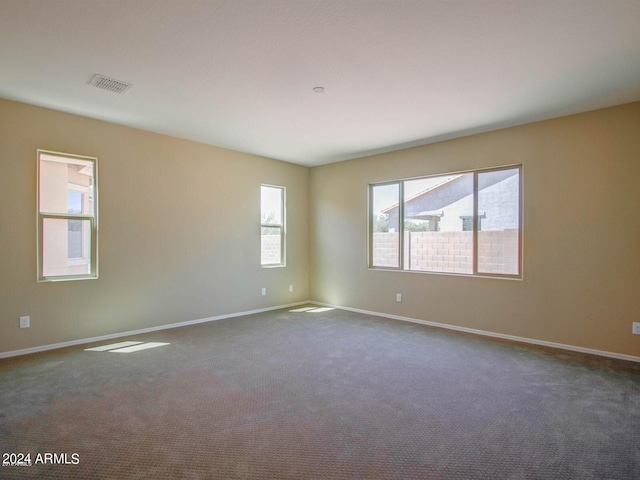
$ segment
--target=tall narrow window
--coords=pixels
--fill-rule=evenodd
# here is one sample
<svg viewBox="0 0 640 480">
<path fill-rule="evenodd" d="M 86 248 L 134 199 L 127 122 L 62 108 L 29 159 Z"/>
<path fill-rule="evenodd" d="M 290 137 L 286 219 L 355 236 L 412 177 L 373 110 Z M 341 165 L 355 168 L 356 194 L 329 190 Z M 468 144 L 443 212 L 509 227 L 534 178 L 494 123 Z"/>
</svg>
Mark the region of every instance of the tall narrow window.
<svg viewBox="0 0 640 480">
<path fill-rule="evenodd" d="M 98 273 L 97 264 L 97 158 L 63 154 L 38 150 L 38 190 L 38 280 L 43 281 L 97 278 Z"/>
<path fill-rule="evenodd" d="M 284 187 L 261 185 L 261 266 L 285 266 L 285 191 Z"/>
<path fill-rule="evenodd" d="M 477 193 L 478 211 L 484 214 L 483 222 L 478 224 L 477 259 L 477 273 L 509 275 L 519 275 L 520 225 L 520 172 L 518 168 L 511 168 L 477 173 Z M 491 212 L 490 216 L 483 212 Z"/>
<path fill-rule="evenodd" d="M 397 181 L 371 185 L 369 202 L 370 252 L 369 265 L 373 268 L 388 268 L 397 270 L 495 276 L 521 276 L 521 166 L 512 166 Z"/>
<path fill-rule="evenodd" d="M 399 244 L 400 226 L 398 211 L 400 196 L 400 186 L 398 182 L 388 184 L 372 185 L 370 189 L 371 216 L 370 221 L 371 232 L 370 237 L 370 264 L 376 267 L 399 268 L 400 253 Z"/>
</svg>

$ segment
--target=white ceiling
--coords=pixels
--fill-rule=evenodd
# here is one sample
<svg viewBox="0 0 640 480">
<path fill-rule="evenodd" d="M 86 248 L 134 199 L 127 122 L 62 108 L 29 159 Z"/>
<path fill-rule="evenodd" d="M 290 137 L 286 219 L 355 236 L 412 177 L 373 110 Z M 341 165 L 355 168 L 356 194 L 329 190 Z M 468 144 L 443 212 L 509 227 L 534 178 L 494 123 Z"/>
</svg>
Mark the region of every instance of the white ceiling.
<svg viewBox="0 0 640 480">
<path fill-rule="evenodd" d="M 10 99 L 304 165 L 318 165 L 474 133 L 640 100 L 640 0 L 78 0 L 0 0 L 0 97 Z M 96 73 L 134 84 L 123 96 L 87 84 Z M 315 86 L 324 86 L 325 94 L 313 93 Z"/>
</svg>

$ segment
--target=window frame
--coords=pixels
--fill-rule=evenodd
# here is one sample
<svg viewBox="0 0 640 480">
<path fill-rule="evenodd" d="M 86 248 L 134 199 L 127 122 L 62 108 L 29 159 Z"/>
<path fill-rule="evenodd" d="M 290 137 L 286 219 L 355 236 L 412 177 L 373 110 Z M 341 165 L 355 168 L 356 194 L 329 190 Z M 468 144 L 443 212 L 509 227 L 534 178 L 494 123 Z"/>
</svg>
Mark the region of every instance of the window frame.
<svg viewBox="0 0 640 480">
<path fill-rule="evenodd" d="M 260 184 L 260 246 L 260 266 L 263 268 L 273 268 L 286 267 L 286 191 L 286 187 L 278 185 L 268 184 Z M 281 223 L 263 223 L 262 218 L 262 191 L 263 187 L 276 189 L 280 190 L 281 211 L 280 212 Z M 262 254 L 262 228 L 276 228 L 280 230 L 280 263 L 263 263 Z"/>
<path fill-rule="evenodd" d="M 368 240 L 367 265 L 369 270 L 401 272 L 424 274 L 447 275 L 470 277 L 497 278 L 523 280 L 523 164 L 512 164 L 508 165 L 482 168 L 460 171 L 434 174 L 373 183 L 368 184 L 368 195 L 367 222 Z M 404 183 L 408 181 L 465 174 L 473 174 L 473 213 L 472 273 L 446 272 L 423 270 L 413 270 L 405 268 L 405 235 L 404 220 L 405 212 Z M 505 170 L 518 170 L 518 211 L 517 258 L 518 274 L 509 274 L 478 271 L 478 235 L 480 220 L 484 217 L 483 212 L 479 212 L 478 199 L 478 174 L 500 171 Z M 374 187 L 398 184 L 398 267 L 374 266 L 373 232 L 374 234 L 373 209 L 374 200 L 373 195 Z"/>
<path fill-rule="evenodd" d="M 38 149 L 36 157 L 37 176 L 36 181 L 36 204 L 37 226 L 37 282 L 52 282 L 93 279 L 97 279 L 99 270 L 98 263 L 98 158 L 82 155 L 64 153 L 42 149 Z M 86 162 L 91 162 L 93 166 L 92 185 L 91 189 L 92 213 L 88 214 L 77 213 L 66 213 L 41 211 L 40 205 L 41 187 L 41 155 L 59 157 L 63 162 L 66 158 L 70 160 L 77 159 Z M 61 275 L 44 275 L 43 271 L 44 249 L 44 224 L 47 219 L 60 220 L 72 220 L 89 221 L 89 238 L 90 255 L 83 257 L 89 260 L 89 273 Z M 78 258 L 72 258 L 70 264 L 78 263 Z"/>
</svg>

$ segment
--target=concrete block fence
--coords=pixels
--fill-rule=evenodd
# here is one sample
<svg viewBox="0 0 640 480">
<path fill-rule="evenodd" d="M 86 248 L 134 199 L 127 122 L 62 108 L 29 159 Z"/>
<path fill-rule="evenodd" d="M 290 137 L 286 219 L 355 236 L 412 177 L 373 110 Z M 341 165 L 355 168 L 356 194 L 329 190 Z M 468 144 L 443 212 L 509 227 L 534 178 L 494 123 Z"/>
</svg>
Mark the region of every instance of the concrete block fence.
<svg viewBox="0 0 640 480">
<path fill-rule="evenodd" d="M 280 235 L 261 235 L 261 252 L 262 264 L 278 264 L 282 262 L 280 255 L 281 255 L 280 248 L 281 243 L 281 239 Z"/>
<path fill-rule="evenodd" d="M 473 232 L 467 231 L 458 232 L 406 232 L 404 242 L 405 257 L 404 261 L 405 269 L 410 270 L 469 274 L 473 272 Z M 518 270 L 518 231 L 514 229 L 499 231 L 479 231 L 478 248 L 478 270 L 483 273 L 516 274 Z M 373 258 L 375 266 L 397 266 L 398 258 L 397 240 L 399 235 L 394 232 L 376 232 L 373 241 Z"/>
</svg>

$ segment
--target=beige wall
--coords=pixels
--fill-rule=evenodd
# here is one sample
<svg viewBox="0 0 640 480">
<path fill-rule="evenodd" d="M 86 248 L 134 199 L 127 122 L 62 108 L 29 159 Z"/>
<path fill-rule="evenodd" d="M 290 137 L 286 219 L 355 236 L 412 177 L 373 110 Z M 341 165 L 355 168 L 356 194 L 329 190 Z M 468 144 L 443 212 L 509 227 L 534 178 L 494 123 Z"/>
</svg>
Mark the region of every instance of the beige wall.
<svg viewBox="0 0 640 480">
<path fill-rule="evenodd" d="M 637 302 L 640 289 L 640 102 L 627 105 L 453 140 L 391 153 L 313 168 L 310 177 L 311 298 L 325 303 L 378 312 L 627 355 L 640 356 L 640 336 L 631 335 L 631 322 L 640 320 L 640 309 Z M 524 194 L 524 279 L 520 281 L 431 274 L 378 271 L 367 269 L 367 184 L 375 182 L 515 163 L 523 164 Z M 403 303 L 395 303 L 395 293 L 403 293 Z"/>
<path fill-rule="evenodd" d="M 294 165 L 8 101 L 0 102 L 0 353 L 32 347 L 309 300 L 640 357 L 640 336 L 631 336 L 631 321 L 640 321 L 636 300 L 640 283 L 640 187 L 640 102 L 613 108 L 310 169 Z M 376 271 L 367 269 L 367 185 L 373 182 L 515 163 L 524 164 L 524 280 L 518 281 L 431 274 Z M 36 283 L 36 149 L 99 157 L 100 279 L 52 283 Z M 259 186 L 263 183 L 287 186 L 288 256 L 286 268 L 260 269 Z M 31 329 L 18 329 L 19 315 L 32 315 Z M 403 293 L 403 303 L 395 303 L 395 293 Z M 262 287 L 269 289 L 266 298 L 259 295 Z"/>
<path fill-rule="evenodd" d="M 308 300 L 308 175 L 307 168 L 0 99 L 0 321 L 0 353 L 16 350 Z M 99 280 L 46 283 L 36 283 L 36 149 L 98 157 L 99 191 Z M 287 187 L 288 237 L 287 268 L 260 268 L 260 183 L 280 185 Z M 20 315 L 31 315 L 32 328 L 18 329 Z M 261 287 L 267 287 L 267 297 L 261 296 Z M 287 289 L 294 284 L 293 294 Z"/>
</svg>

